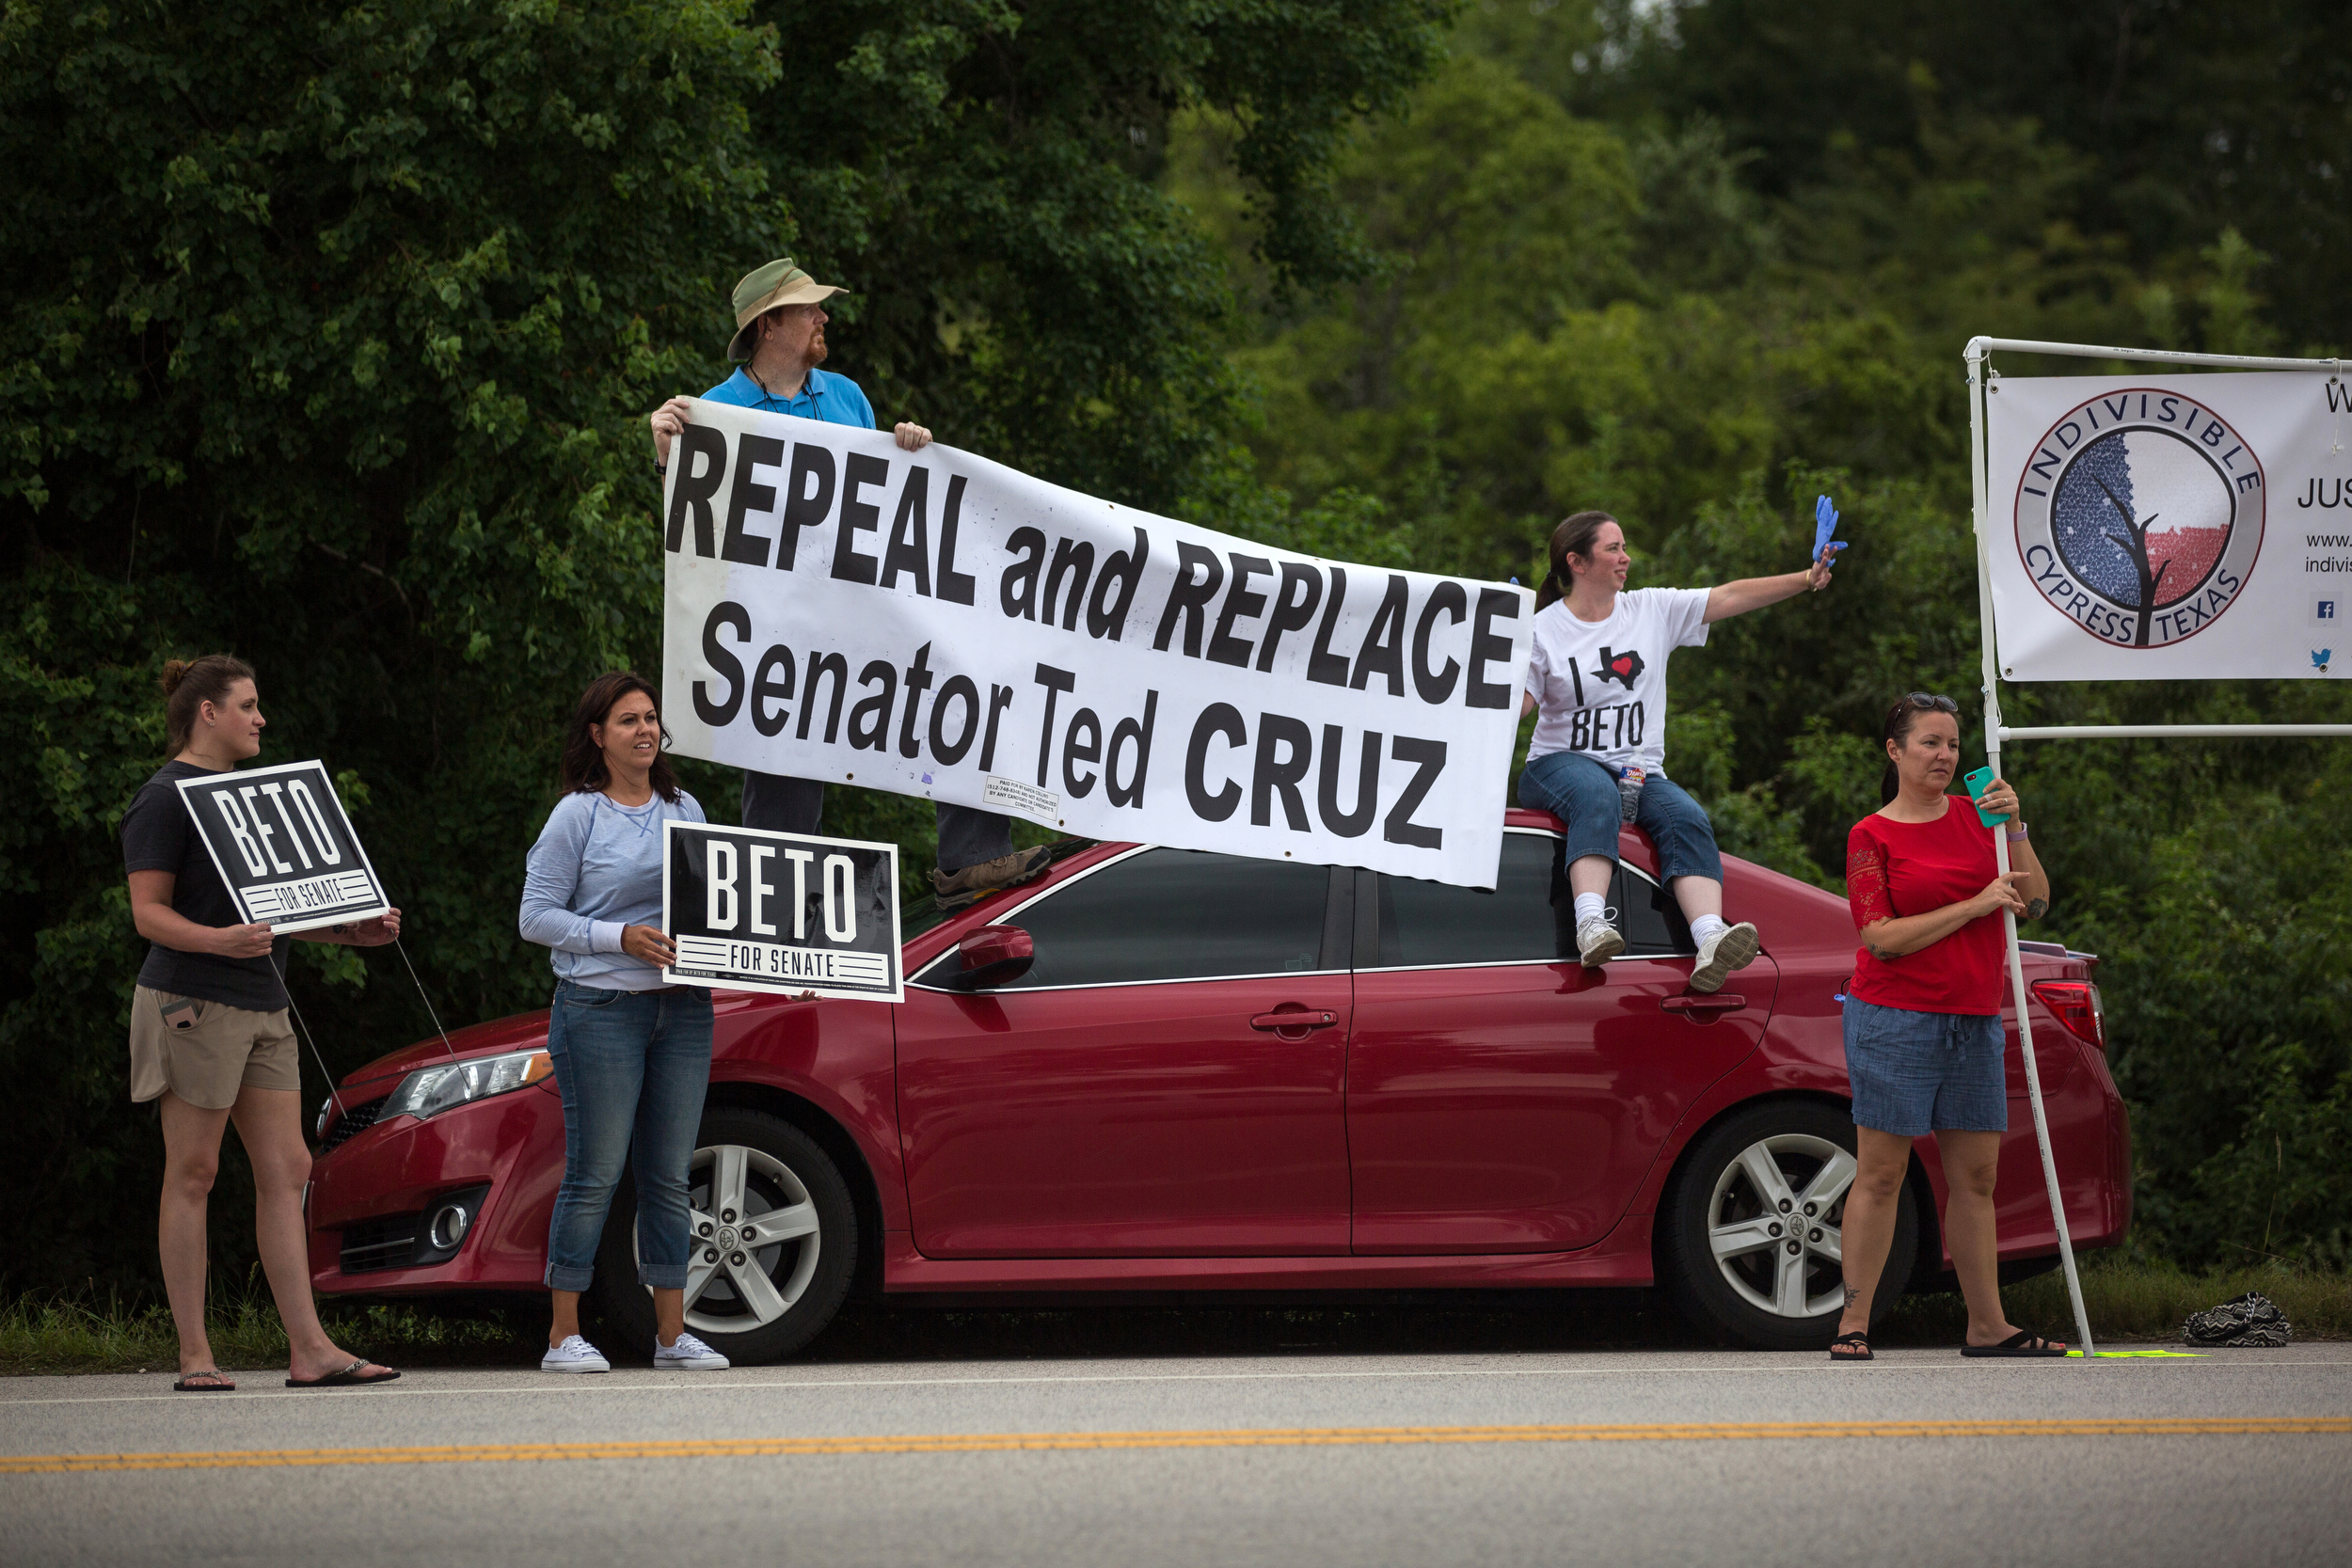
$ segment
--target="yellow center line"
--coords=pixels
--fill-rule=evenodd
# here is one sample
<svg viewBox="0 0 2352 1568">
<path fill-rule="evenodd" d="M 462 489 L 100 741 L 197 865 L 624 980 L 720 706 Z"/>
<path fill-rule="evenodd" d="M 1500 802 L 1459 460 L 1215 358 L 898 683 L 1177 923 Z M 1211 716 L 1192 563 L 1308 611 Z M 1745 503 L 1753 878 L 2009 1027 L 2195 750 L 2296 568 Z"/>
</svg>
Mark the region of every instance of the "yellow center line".
<svg viewBox="0 0 2352 1568">
<path fill-rule="evenodd" d="M 0 1456 L 0 1475 L 113 1471 L 446 1464 L 1034 1451 L 1532 1443 L 1707 1441 L 1754 1439 L 2058 1437 L 2325 1434 L 2352 1436 L 2352 1418 L 2183 1418 L 1841 1421 L 1459 1427 L 1403 1427 L 804 1437 L 464 1445 L 424 1447 Z"/>
</svg>

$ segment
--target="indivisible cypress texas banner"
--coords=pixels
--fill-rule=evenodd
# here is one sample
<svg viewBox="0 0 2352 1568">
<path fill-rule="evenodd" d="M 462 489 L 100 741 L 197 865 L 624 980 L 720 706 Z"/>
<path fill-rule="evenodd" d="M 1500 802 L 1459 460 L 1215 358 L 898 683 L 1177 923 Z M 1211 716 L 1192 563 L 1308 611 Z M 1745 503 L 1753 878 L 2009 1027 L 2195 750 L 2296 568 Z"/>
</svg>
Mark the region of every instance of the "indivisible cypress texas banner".
<svg viewBox="0 0 2352 1568">
<path fill-rule="evenodd" d="M 183 800 L 246 924 L 268 924 L 281 934 L 371 918 L 391 907 L 342 808 L 323 763 L 313 760 L 180 780 Z"/>
<path fill-rule="evenodd" d="M 1533 594 L 1518 586 L 1346 564 L 1288 552 L 1075 493 L 942 445 L 908 454 L 886 435 L 701 402 L 671 454 L 665 489 L 664 721 L 680 753 L 760 771 L 865 785 L 1016 815 L 1077 835 L 1355 866 L 1480 887 L 1493 886 L 1533 616 Z"/>
<path fill-rule="evenodd" d="M 2341 660 L 2352 564 L 2352 381 L 2318 372 L 2105 377 L 2008 377 L 1987 390 L 1989 548 L 2000 673 L 2012 681 L 2326 677 Z"/>
</svg>

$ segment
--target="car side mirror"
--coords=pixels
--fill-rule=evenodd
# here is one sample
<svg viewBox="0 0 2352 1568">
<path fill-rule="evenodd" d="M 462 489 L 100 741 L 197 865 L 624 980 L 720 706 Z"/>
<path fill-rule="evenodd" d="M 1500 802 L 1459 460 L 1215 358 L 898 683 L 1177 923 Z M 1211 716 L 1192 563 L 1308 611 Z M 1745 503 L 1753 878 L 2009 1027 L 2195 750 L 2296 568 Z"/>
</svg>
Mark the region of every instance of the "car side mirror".
<svg viewBox="0 0 2352 1568">
<path fill-rule="evenodd" d="M 946 979 L 949 989 L 965 991 L 989 990 L 1009 984 L 1025 974 L 1034 963 L 1034 943 L 1029 932 L 1013 925 L 989 925 L 975 928 L 961 939 L 958 948 L 960 967 Z"/>
</svg>

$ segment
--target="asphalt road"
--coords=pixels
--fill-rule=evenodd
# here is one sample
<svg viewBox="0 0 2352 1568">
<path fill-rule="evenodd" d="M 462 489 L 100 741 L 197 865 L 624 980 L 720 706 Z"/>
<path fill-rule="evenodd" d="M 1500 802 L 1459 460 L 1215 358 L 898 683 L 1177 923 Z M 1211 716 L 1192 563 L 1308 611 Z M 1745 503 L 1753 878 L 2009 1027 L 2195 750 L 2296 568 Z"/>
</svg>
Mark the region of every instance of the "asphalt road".
<svg viewBox="0 0 2352 1568">
<path fill-rule="evenodd" d="M 1216 1565 L 1616 1563 L 1828 1564 L 2341 1564 L 2352 1558 L 2352 1345 L 2324 1343 L 2194 1358 L 2004 1364 L 1963 1361 L 1951 1351 L 1893 1350 L 1870 1367 L 1829 1367 L 1820 1357 L 1678 1351 L 812 1364 L 711 1374 L 422 1371 L 373 1391 L 291 1392 L 249 1372 L 234 1396 L 173 1395 L 167 1375 L 12 1379 L 0 1384 L 0 1557 L 9 1563 L 611 1563 Z M 125 1455 L 106 1468 L 70 1468 L 55 1456 Z"/>
</svg>

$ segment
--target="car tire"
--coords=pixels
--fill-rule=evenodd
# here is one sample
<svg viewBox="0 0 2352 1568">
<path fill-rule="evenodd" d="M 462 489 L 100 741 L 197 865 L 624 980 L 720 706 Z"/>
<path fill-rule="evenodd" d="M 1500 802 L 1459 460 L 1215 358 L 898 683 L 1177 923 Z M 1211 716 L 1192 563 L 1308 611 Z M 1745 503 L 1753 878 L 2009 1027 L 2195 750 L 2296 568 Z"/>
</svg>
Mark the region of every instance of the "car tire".
<svg viewBox="0 0 2352 1568">
<path fill-rule="evenodd" d="M 1782 1099 L 1736 1112 L 1700 1137 L 1685 1154 L 1661 1201 L 1658 1252 L 1661 1282 L 1678 1310 L 1702 1332 L 1751 1348 L 1789 1351 L 1826 1350 L 1841 1314 L 1843 1287 L 1838 1244 L 1846 1190 L 1852 1180 L 1855 1132 L 1848 1113 L 1818 1101 Z M 1892 1309 L 1913 1272 L 1920 1238 L 1915 1191 L 1907 1180 L 1899 1196 L 1896 1228 L 1871 1311 L 1874 1326 Z"/>
<path fill-rule="evenodd" d="M 705 1111 L 690 1176 L 692 1235 L 686 1327 L 737 1364 L 760 1364 L 787 1355 L 806 1345 L 834 1317 L 848 1291 L 857 1264 L 858 1230 L 850 1191 L 834 1162 L 810 1135 L 776 1116 L 752 1109 L 722 1106 Z M 638 1284 L 634 1179 L 624 1175 L 604 1227 L 592 1297 L 599 1315 L 616 1332 L 619 1345 L 642 1347 L 628 1357 L 651 1356 L 656 1324 L 650 1291 Z M 764 1221 L 781 1231 L 777 1239 L 761 1245 L 757 1233 Z M 724 1200 L 713 1195 L 714 1183 L 734 1190 Z"/>
</svg>

